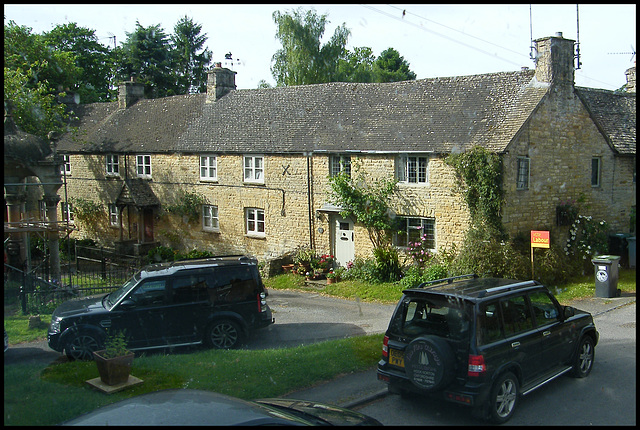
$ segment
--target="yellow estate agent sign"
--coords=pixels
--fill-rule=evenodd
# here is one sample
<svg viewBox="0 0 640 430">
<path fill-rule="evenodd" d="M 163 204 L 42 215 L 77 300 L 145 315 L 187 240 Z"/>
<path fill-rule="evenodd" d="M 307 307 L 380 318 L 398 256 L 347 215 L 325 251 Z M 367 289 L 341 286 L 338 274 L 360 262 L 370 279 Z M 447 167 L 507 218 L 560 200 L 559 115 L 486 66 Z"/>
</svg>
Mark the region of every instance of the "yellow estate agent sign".
<svg viewBox="0 0 640 430">
<path fill-rule="evenodd" d="M 534 276 L 534 248 L 538 247 L 539 248 L 549 248 L 550 246 L 549 231 L 535 231 L 531 230 L 531 259 L 532 277 L 533 280 Z"/>
</svg>

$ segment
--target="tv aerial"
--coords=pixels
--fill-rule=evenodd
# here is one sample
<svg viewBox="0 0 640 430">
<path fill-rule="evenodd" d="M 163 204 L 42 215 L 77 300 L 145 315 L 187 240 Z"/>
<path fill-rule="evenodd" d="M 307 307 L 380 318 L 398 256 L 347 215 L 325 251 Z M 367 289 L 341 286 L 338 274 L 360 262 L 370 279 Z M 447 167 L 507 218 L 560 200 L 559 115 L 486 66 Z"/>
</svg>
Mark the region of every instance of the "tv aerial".
<svg viewBox="0 0 640 430">
<path fill-rule="evenodd" d="M 631 50 L 631 52 L 617 52 L 607 53 L 610 55 L 631 55 L 630 61 L 633 61 L 635 57 L 636 53 L 635 49 L 632 44 L 631 46 L 630 44 Z"/>
</svg>

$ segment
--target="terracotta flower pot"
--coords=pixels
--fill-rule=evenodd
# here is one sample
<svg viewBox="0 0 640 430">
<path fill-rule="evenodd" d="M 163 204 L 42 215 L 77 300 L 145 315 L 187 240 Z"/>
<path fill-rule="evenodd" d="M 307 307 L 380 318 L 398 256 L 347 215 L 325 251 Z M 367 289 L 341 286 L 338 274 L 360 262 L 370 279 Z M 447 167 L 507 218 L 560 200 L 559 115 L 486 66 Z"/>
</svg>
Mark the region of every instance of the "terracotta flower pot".
<svg viewBox="0 0 640 430">
<path fill-rule="evenodd" d="M 116 385 L 127 381 L 130 375 L 132 364 L 135 356 L 134 352 L 127 355 L 110 358 L 105 358 L 100 354 L 104 353 L 104 349 L 93 353 L 100 377 L 102 382 L 108 385 Z"/>
</svg>

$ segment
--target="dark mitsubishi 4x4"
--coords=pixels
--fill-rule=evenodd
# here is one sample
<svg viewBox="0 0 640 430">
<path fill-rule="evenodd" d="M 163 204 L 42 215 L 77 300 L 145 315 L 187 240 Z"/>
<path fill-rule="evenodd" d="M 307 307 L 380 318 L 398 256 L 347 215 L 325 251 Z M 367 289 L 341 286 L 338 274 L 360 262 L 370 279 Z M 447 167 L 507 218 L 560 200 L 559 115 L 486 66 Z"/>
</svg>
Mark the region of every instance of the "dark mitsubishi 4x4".
<svg viewBox="0 0 640 430">
<path fill-rule="evenodd" d="M 103 348 L 108 332 L 124 332 L 130 350 L 139 351 L 204 343 L 210 347 L 224 349 L 237 347 L 252 330 L 267 326 L 274 322 L 271 311 L 265 300 L 267 292 L 261 280 L 256 259 L 245 256 L 229 256 L 154 264 L 146 267 L 137 273 L 119 289 L 107 295 L 70 300 L 61 305 L 54 311 L 48 333 L 48 343 L 51 348 L 60 352 L 64 351 L 72 359 L 93 359 L 92 352 Z"/>
<path fill-rule="evenodd" d="M 378 379 L 385 381 L 391 393 L 405 394 L 409 392 L 428 394 L 473 407 L 475 413 L 483 418 L 498 423 L 504 423 L 512 416 L 519 398 L 557 377 L 568 372 L 577 377 L 586 377 L 592 369 L 595 349 L 599 336 L 590 314 L 571 307 L 560 305 L 547 288 L 535 281 L 518 281 L 494 278 L 479 278 L 475 275 L 465 275 L 431 282 L 406 290 L 396 308 L 384 337 L 382 357 L 378 365 Z"/>
</svg>

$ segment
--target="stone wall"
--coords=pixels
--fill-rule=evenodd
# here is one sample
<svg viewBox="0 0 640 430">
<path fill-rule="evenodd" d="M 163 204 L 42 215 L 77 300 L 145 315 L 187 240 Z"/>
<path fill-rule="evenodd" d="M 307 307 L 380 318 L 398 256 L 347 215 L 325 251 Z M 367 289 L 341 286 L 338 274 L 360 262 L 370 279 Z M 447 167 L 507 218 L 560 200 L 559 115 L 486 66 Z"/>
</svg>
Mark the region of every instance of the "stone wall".
<svg viewBox="0 0 640 430">
<path fill-rule="evenodd" d="M 265 155 L 265 184 L 243 184 L 243 157 L 239 155 L 218 155 L 218 182 L 200 181 L 199 154 L 152 154 L 152 178 L 148 183 L 162 205 L 154 213 L 154 238 L 164 245 L 176 248 L 206 250 L 216 253 L 250 253 L 263 259 L 270 260 L 292 251 L 299 246 L 312 244 L 319 253 L 333 253 L 328 217 L 318 217 L 315 212 L 329 201 L 329 164 L 327 155 L 316 155 L 310 158 L 300 155 Z M 392 209 L 399 216 L 436 217 L 436 239 L 438 248 L 461 242 L 468 219 L 466 207 L 460 197 L 453 190 L 455 178 L 440 156 L 430 160 L 430 183 L 426 185 L 399 184 L 398 192 L 391 202 Z M 120 177 L 106 177 L 104 155 L 71 155 L 71 174 L 67 179 L 68 195 L 103 203 L 105 211 L 104 222 L 108 222 L 106 212 L 109 203 L 115 202 L 123 186 L 122 177 L 136 177 L 134 154 L 124 158 L 120 157 Z M 204 231 L 200 220 L 194 221 L 169 213 L 166 207 L 177 204 L 183 192 L 195 193 L 204 198 L 208 204 L 218 206 L 220 232 Z M 392 155 L 373 155 L 352 159 L 368 172 L 371 179 L 394 176 L 394 160 Z M 247 235 L 245 231 L 245 210 L 248 206 L 265 210 L 266 227 L 265 238 L 258 238 Z M 356 257 L 370 257 L 372 247 L 365 229 L 356 224 Z M 137 212 L 131 208 L 131 222 L 123 212 L 124 239 L 138 237 Z M 119 228 L 112 227 L 102 230 L 98 240 L 108 243 L 119 239 Z M 96 230 L 76 219 L 80 232 L 73 234 L 79 237 L 91 236 Z"/>
<path fill-rule="evenodd" d="M 508 148 L 504 158 L 505 207 L 503 217 L 504 225 L 512 236 L 518 233 L 528 234 L 530 230 L 549 230 L 555 233 L 558 240 L 565 240 L 568 227 L 556 226 L 556 205 L 569 199 L 580 201 L 580 214 L 606 220 L 613 232 L 628 232 L 631 206 L 635 205 L 635 185 L 632 181 L 633 158 L 615 157 L 613 152 L 589 117 L 588 113 L 578 98 L 573 95 L 556 95 L 550 94 L 537 109 L 518 137 Z M 525 190 L 516 190 L 517 156 L 528 156 L 530 160 L 529 188 Z M 599 157 L 601 161 L 601 182 L 599 187 L 591 186 L 591 157 Z"/>
</svg>

